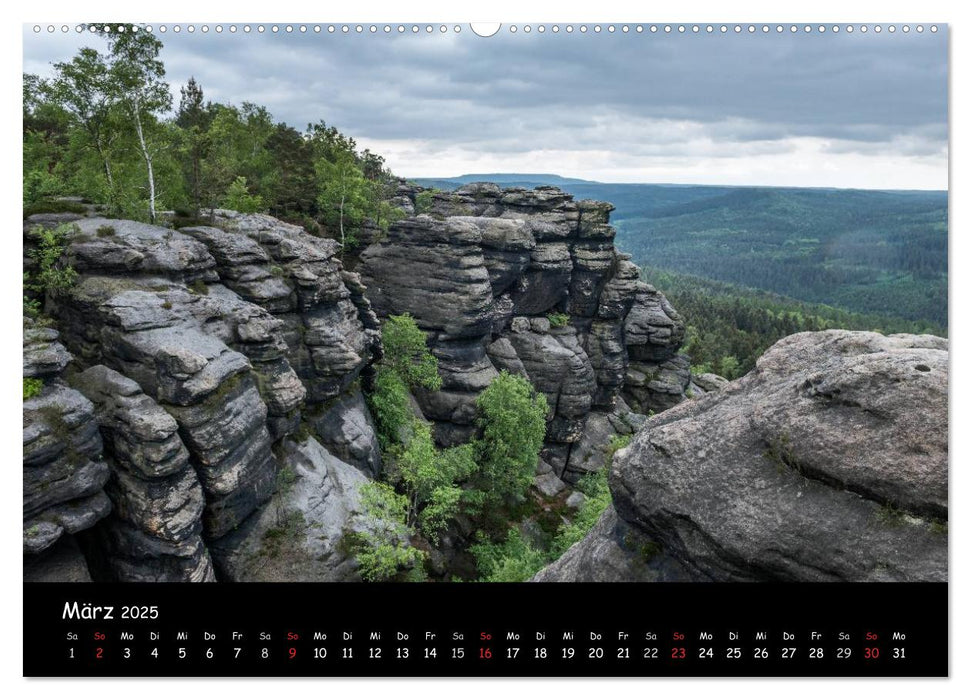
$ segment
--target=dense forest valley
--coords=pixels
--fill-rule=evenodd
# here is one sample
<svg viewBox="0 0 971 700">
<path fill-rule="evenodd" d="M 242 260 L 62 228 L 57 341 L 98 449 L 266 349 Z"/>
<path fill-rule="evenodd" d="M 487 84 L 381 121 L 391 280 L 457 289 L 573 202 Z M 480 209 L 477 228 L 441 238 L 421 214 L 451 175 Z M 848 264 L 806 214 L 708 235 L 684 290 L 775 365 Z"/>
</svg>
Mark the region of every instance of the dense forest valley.
<svg viewBox="0 0 971 700">
<path fill-rule="evenodd" d="M 617 521 L 607 469 L 651 417 L 743 377 L 776 340 L 800 331 L 838 328 L 947 335 L 947 194 L 600 184 L 549 176 L 491 174 L 458 179 L 408 181 L 391 172 L 383 158 L 324 120 L 301 127 L 277 121 L 264 105 L 212 102 L 196 79 L 169 85 L 158 36 L 126 29 L 91 32 L 91 44 L 44 76 L 23 76 L 24 576 L 133 581 L 306 580 L 525 581 L 552 565 L 596 527 Z M 614 532 L 642 568 L 656 559 L 670 577 L 702 576 L 667 562 L 655 541 L 617 525 Z M 761 438 L 780 465 L 789 446 Z M 926 522 L 947 529 L 934 503 Z"/>
</svg>

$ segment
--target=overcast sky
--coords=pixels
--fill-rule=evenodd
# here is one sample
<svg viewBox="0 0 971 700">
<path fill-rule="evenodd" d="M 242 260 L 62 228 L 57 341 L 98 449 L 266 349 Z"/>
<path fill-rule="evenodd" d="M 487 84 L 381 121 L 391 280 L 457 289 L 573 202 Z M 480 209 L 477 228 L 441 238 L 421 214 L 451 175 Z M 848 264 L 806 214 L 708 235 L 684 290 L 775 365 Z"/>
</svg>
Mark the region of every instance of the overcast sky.
<svg viewBox="0 0 971 700">
<path fill-rule="evenodd" d="M 276 118 L 298 127 L 323 119 L 384 156 L 396 174 L 411 177 L 452 176 L 468 173 L 507 172 L 548 173 L 611 182 L 659 182 L 935 189 L 947 189 L 947 39 L 944 27 L 938 32 L 783 34 L 658 34 L 502 32 L 485 40 L 465 29 L 461 33 L 347 34 L 165 33 L 163 57 L 174 94 L 191 75 L 202 84 L 207 99 L 237 104 L 248 101 L 266 105 Z M 80 45 L 104 46 L 97 37 L 33 31 L 24 27 L 24 71 L 47 75 L 51 62 L 70 58 Z"/>
</svg>

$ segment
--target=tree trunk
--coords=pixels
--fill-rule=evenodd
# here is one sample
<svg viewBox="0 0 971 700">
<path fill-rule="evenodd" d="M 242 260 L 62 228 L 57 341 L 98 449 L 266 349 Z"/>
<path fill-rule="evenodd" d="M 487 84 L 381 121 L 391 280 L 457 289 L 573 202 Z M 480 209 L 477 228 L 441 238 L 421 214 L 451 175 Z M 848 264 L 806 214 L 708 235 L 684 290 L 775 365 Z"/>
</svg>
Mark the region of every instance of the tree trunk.
<svg viewBox="0 0 971 700">
<path fill-rule="evenodd" d="M 154 224 L 156 221 L 156 213 L 155 204 L 156 194 L 152 158 L 148 150 L 144 136 L 140 116 L 139 106 L 136 101 L 134 105 L 133 113 L 136 131 L 138 137 L 142 155 L 146 163 L 149 189 L 149 212 L 150 222 Z"/>
<path fill-rule="evenodd" d="M 342 190 L 342 192 L 339 210 L 339 225 L 341 241 L 341 263 L 344 259 L 345 245 L 344 215 L 344 208 L 345 196 Z"/>
</svg>

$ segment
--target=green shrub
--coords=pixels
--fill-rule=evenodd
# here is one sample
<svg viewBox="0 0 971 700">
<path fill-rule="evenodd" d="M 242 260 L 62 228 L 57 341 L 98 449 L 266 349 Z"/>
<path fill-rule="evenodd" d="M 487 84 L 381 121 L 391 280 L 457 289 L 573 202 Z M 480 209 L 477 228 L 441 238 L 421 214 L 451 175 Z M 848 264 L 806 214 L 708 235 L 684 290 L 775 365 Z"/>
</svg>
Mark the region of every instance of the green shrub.
<svg viewBox="0 0 971 700">
<path fill-rule="evenodd" d="M 65 200 L 45 199 L 24 207 L 23 212 L 23 218 L 26 219 L 31 215 L 43 213 L 66 213 L 85 214 L 87 210 L 85 206 L 78 202 Z"/>
<path fill-rule="evenodd" d="M 262 210 L 264 206 L 261 195 L 250 195 L 247 185 L 247 181 L 245 177 L 239 176 L 230 185 L 222 201 L 222 206 L 227 209 L 235 210 L 241 213 L 256 213 Z"/>
<path fill-rule="evenodd" d="M 396 493 L 390 486 L 377 482 L 367 482 L 360 489 L 363 526 L 359 532 L 345 534 L 345 545 L 356 558 L 362 578 L 367 581 L 378 581 L 392 579 L 404 571 L 421 566 L 426 554 L 409 543 L 413 534 L 406 522 L 408 504 L 406 498 Z"/>
<path fill-rule="evenodd" d="M 33 227 L 28 235 L 36 241 L 35 247 L 29 252 L 29 256 L 34 260 L 38 271 L 29 277 L 25 274 L 25 287 L 38 293 L 57 296 L 73 286 L 77 279 L 77 272 L 62 257 L 67 236 L 77 231 L 75 224 L 63 224 L 55 228 L 51 229 L 40 226 Z"/>
<path fill-rule="evenodd" d="M 542 394 L 538 394 L 526 379 L 503 370 L 476 399 L 482 436 L 479 446 L 480 469 L 472 481 L 476 489 L 482 493 L 484 505 L 497 504 L 521 498 L 532 482 L 546 430 L 547 401 Z"/>
<path fill-rule="evenodd" d="M 421 388 L 436 390 L 441 388 L 441 380 L 437 371 L 438 367 L 437 360 L 428 350 L 426 333 L 419 329 L 413 317 L 409 313 L 398 316 L 389 316 L 382 326 L 382 341 L 383 353 L 382 364 L 397 373 L 410 389 Z"/>
<path fill-rule="evenodd" d="M 203 280 L 199 279 L 191 283 L 188 287 L 189 291 L 196 295 L 203 296 L 209 294 L 209 289 L 207 284 Z"/>
<path fill-rule="evenodd" d="M 23 377 L 23 400 L 27 400 L 39 394 L 43 388 L 43 380 L 36 378 L 31 378 Z"/>
<path fill-rule="evenodd" d="M 368 398 L 377 425 L 379 439 L 385 449 L 402 442 L 402 432 L 409 426 L 413 416 L 409 403 L 409 390 L 416 388 L 436 390 L 442 386 L 437 370 L 437 359 L 428 351 L 426 334 L 418 328 L 413 318 L 408 313 L 400 316 L 390 316 L 382 325 L 383 356 L 377 368 L 372 390 Z"/>
<path fill-rule="evenodd" d="M 432 188 L 433 189 L 424 190 L 418 193 L 415 198 L 415 214 L 429 213 L 432 208 L 435 194 L 439 192 L 439 190 Z"/>
<path fill-rule="evenodd" d="M 407 387 L 398 374 L 389 368 L 379 365 L 375 377 L 372 390 L 368 397 L 369 405 L 376 424 L 379 440 L 384 448 L 400 443 L 402 431 L 413 417 L 409 404 Z"/>
<path fill-rule="evenodd" d="M 548 563 L 548 556 L 541 550 L 534 547 L 525 539 L 517 528 L 509 528 L 505 542 L 497 543 L 481 542 L 470 547 L 470 551 L 475 557 L 482 581 L 489 582 L 519 582 L 528 580 Z"/>
<path fill-rule="evenodd" d="M 608 470 L 606 467 L 596 472 L 586 475 L 580 479 L 577 485 L 577 489 L 586 495 L 586 499 L 578 510 L 570 523 L 562 526 L 554 539 L 550 554 L 552 559 L 556 559 L 574 544 L 584 538 L 597 522 L 604 511 L 611 503 L 611 496 L 607 480 Z"/>
<path fill-rule="evenodd" d="M 99 237 L 108 237 L 113 236 L 117 233 L 114 227 L 109 225 L 104 225 L 98 227 L 96 232 Z"/>
<path fill-rule="evenodd" d="M 28 172 L 23 179 L 23 202 L 25 206 L 32 205 L 41 201 L 50 201 L 58 192 L 62 191 L 63 185 L 59 178 L 52 174 L 46 169 L 38 169 Z"/>
<path fill-rule="evenodd" d="M 565 327 L 568 323 L 570 319 L 569 315 L 565 313 L 551 313 L 546 316 L 552 328 L 558 328 Z"/>
<path fill-rule="evenodd" d="M 608 466 L 614 454 L 621 449 L 626 448 L 631 442 L 634 436 L 630 435 L 613 435 L 610 439 L 607 446 L 607 458 L 605 466 Z"/>
<path fill-rule="evenodd" d="M 467 444 L 438 451 L 435 446 L 430 428 L 426 423 L 413 419 L 410 435 L 404 448 L 398 452 L 393 468 L 392 480 L 405 495 L 407 506 L 407 525 L 416 529 L 432 543 L 437 544 L 441 532 L 446 529 L 458 513 L 465 491 L 458 485 L 477 470 L 474 445 Z"/>
</svg>

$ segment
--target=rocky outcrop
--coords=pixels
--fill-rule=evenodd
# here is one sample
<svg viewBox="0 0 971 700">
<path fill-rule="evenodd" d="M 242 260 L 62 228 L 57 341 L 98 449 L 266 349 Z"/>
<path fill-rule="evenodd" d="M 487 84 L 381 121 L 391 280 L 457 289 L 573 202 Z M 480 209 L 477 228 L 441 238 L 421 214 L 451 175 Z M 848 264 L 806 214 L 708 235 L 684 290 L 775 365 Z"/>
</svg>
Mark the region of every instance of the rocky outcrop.
<svg viewBox="0 0 971 700">
<path fill-rule="evenodd" d="M 675 356 L 684 336 L 684 324 L 661 293 L 639 280 L 639 269 L 613 247 L 614 230 L 608 223 L 612 204 L 587 200 L 580 201 L 554 187 L 501 189 L 492 183 L 475 183 L 448 193 L 435 193 L 423 204 L 427 212 L 392 225 L 386 238 L 362 251 L 358 269 L 379 316 L 410 313 L 427 335 L 432 353 L 438 358 L 442 390 L 416 394 L 423 414 L 434 423 L 437 442 L 454 445 L 475 435 L 475 398 L 501 370 L 522 374 L 546 397 L 550 408 L 543 460 L 552 467 L 556 478 L 572 482 L 591 468 L 585 461 L 594 450 L 588 444 L 574 456 L 574 447 L 583 440 L 589 417 L 662 410 L 682 399 L 690 378 L 686 359 Z M 642 390 L 627 394 L 621 411 L 616 403 L 635 363 L 640 372 L 666 373 L 663 381 L 646 382 Z"/>
<path fill-rule="evenodd" d="M 318 441 L 325 447 L 330 454 L 346 463 L 354 466 L 373 478 L 377 478 L 382 468 L 380 447 L 370 411 L 360 390 L 356 390 L 339 398 L 319 413 L 308 415 L 306 419 Z"/>
<path fill-rule="evenodd" d="M 692 580 L 739 581 L 942 581 L 947 579 L 948 357 L 946 340 L 932 336 L 882 335 L 866 332 L 830 331 L 792 335 L 778 342 L 758 361 L 755 371 L 719 390 L 675 407 L 649 420 L 629 447 L 617 453 L 609 478 L 617 513 L 624 526 L 679 563 Z M 596 580 L 596 562 L 604 557 L 615 571 L 624 571 L 621 541 L 606 516 L 599 527 L 542 576 L 543 580 Z M 655 580 L 649 572 L 632 572 L 628 580 Z"/>
<path fill-rule="evenodd" d="M 64 560 L 48 552 L 44 557 L 38 556 L 50 549 L 63 538 L 91 527 L 110 513 L 111 504 L 103 489 L 110 472 L 102 457 L 102 443 L 93 406 L 83 395 L 66 385 L 60 376 L 72 358 L 58 339 L 58 332 L 24 319 L 24 377 L 43 382 L 39 392 L 23 402 L 23 548 L 26 566 L 38 580 L 47 577 L 53 562 Z M 83 579 L 88 575 L 72 564 L 71 569 L 80 572 L 72 575 Z"/>
<path fill-rule="evenodd" d="M 71 381 L 91 399 L 56 381 L 25 406 L 25 551 L 37 551 L 63 533 L 89 528 L 114 506 L 111 517 L 83 538 L 82 547 L 103 579 L 200 581 L 214 578 L 210 552 L 229 551 L 218 543 L 261 515 L 278 486 L 279 461 L 273 450 L 300 430 L 319 431 L 325 443 L 372 476 L 381 469 L 376 439 L 356 381 L 379 349 L 379 325 L 357 276 L 342 269 L 335 243 L 269 217 L 216 210 L 215 225 L 175 230 L 135 222 L 88 217 L 76 219 L 64 253 L 80 276 L 73 288 L 48 303 L 64 342 L 82 371 Z M 74 416 L 69 424 L 89 422 L 91 457 L 100 452 L 103 433 L 112 478 L 103 462 L 69 459 L 76 471 L 70 489 L 28 487 L 51 479 L 37 468 L 52 455 L 33 456 L 34 442 L 59 428 L 48 419 L 53 412 Z M 25 331 L 24 376 L 61 369 L 70 356 L 48 329 Z M 82 496 L 91 502 L 84 512 L 75 507 Z"/>
<path fill-rule="evenodd" d="M 105 490 L 113 505 L 112 514 L 95 528 L 107 566 L 102 577 L 126 581 L 214 581 L 209 553 L 202 540 L 203 491 L 196 473 L 189 464 L 189 454 L 179 435 L 176 420 L 142 391 L 137 383 L 99 364 L 73 377 L 73 384 L 95 405 L 111 475 Z"/>
<path fill-rule="evenodd" d="M 346 534 L 364 526 L 359 522 L 360 498 L 359 489 L 367 480 L 360 470 L 333 456 L 314 439 L 310 438 L 299 444 L 287 440 L 281 451 L 281 470 L 276 494 L 258 516 L 250 519 L 237 531 L 219 541 L 214 546 L 222 581 L 339 581 L 360 580 L 356 572 L 356 563 L 341 542 Z"/>
<path fill-rule="evenodd" d="M 616 510 L 610 505 L 584 540 L 571 547 L 555 562 L 538 573 L 532 580 L 536 582 L 564 582 L 568 581 L 607 582 L 639 581 L 646 582 L 686 582 L 694 580 L 689 571 L 674 558 L 666 554 L 656 542 L 646 537 L 617 516 Z"/>
</svg>

